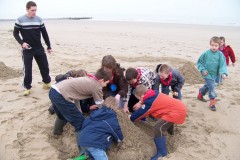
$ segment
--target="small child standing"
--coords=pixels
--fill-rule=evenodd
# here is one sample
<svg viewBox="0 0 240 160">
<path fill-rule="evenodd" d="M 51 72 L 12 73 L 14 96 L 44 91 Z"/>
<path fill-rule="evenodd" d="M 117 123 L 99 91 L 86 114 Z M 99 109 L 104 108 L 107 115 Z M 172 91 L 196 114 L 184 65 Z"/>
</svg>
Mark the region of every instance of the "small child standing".
<svg viewBox="0 0 240 160">
<path fill-rule="evenodd" d="M 229 59 L 230 57 L 233 66 L 234 66 L 236 61 L 234 52 L 232 48 L 228 45 L 226 45 L 225 40 L 225 38 L 224 37 L 220 37 L 221 42 L 220 45 L 219 50 L 222 51 L 222 52 L 224 55 L 226 59 L 226 65 L 229 66 Z"/>
<path fill-rule="evenodd" d="M 221 42 L 220 45 L 219 50 L 224 54 L 226 61 L 226 65 L 229 66 L 229 59 L 231 60 L 233 68 L 235 65 L 236 60 L 235 55 L 233 49 L 228 45 L 226 45 L 225 40 L 225 38 L 224 37 L 220 37 Z M 217 76 L 216 81 L 216 86 L 220 84 L 223 84 L 223 79 L 221 77 Z"/>
<path fill-rule="evenodd" d="M 186 117 L 187 111 L 187 109 L 183 102 L 177 99 L 169 97 L 168 95 L 159 92 L 155 90 L 149 89 L 146 86 L 142 85 L 138 85 L 135 90 L 135 95 L 141 102 L 144 107 L 141 108 L 136 111 L 130 115 L 129 116 L 130 120 L 134 122 L 140 120 L 145 117 L 150 115 L 152 117 L 158 119 L 157 123 L 155 124 L 153 128 L 154 132 L 154 141 L 157 149 L 157 153 L 150 159 L 152 160 L 156 160 L 161 157 L 163 157 L 167 155 L 166 138 L 164 134 L 164 132 L 168 130 L 174 124 L 180 124 L 184 123 Z"/>
<path fill-rule="evenodd" d="M 148 88 L 148 89 L 152 89 L 153 86 L 155 82 L 154 77 L 154 73 L 150 69 L 143 67 L 138 67 L 137 69 L 133 68 L 128 68 L 126 71 L 125 76 L 128 82 L 129 82 L 128 89 L 127 97 L 127 101 L 124 106 L 123 111 L 126 112 L 133 112 L 141 107 L 141 104 L 140 104 L 138 99 L 134 96 L 133 91 L 136 87 L 137 85 L 142 84 Z"/>
<path fill-rule="evenodd" d="M 204 86 L 199 89 L 199 92 L 197 98 L 202 101 L 206 101 L 203 97 L 207 92 L 210 99 L 210 110 L 215 111 L 217 110 L 215 106 L 216 100 L 214 99 L 218 96 L 217 95 L 215 91 L 215 81 L 218 75 L 220 75 L 220 79 L 221 78 L 225 79 L 228 73 L 226 65 L 226 61 L 224 56 L 220 50 L 219 52 L 219 48 L 221 41 L 219 37 L 212 37 L 210 40 L 210 49 L 204 52 L 199 58 L 197 64 L 198 69 L 202 75 L 205 81 L 205 82 Z"/>
<path fill-rule="evenodd" d="M 159 64 L 156 68 L 157 75 L 156 75 L 155 79 L 155 83 L 153 87 L 154 90 L 159 90 L 159 86 L 161 83 L 161 92 L 167 95 L 169 95 L 170 89 L 169 91 L 169 86 L 171 86 L 171 89 L 173 94 L 173 98 L 180 99 L 181 101 L 182 96 L 181 91 L 182 87 L 184 84 L 185 79 L 184 78 L 180 73 L 179 71 L 170 67 L 169 65 L 165 64 Z"/>
<path fill-rule="evenodd" d="M 91 112 L 90 116 L 84 120 L 82 128 L 77 138 L 78 144 L 79 147 L 88 155 L 90 159 L 101 160 L 108 160 L 108 158 L 106 152 L 109 148 L 112 142 L 113 141 L 117 142 L 121 142 L 123 140 L 123 136 L 120 125 L 119 124 L 116 112 L 119 108 L 119 106 L 117 103 L 115 98 L 110 96 L 111 97 L 106 98 L 100 108 Z"/>
</svg>

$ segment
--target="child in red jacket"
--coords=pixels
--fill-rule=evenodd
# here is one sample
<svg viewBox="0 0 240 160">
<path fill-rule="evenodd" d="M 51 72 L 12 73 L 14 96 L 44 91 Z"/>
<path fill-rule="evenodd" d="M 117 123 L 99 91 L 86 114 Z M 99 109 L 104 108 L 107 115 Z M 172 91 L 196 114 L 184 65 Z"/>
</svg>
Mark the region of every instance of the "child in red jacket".
<svg viewBox="0 0 240 160">
<path fill-rule="evenodd" d="M 235 64 L 236 59 L 235 56 L 233 49 L 228 45 L 226 45 L 225 40 L 225 38 L 224 37 L 220 37 L 221 42 L 220 45 L 219 50 L 222 51 L 222 52 L 224 55 L 226 59 L 226 63 L 228 67 L 229 63 L 229 57 L 230 57 L 233 67 Z"/>
<path fill-rule="evenodd" d="M 187 109 L 183 102 L 177 99 L 169 97 L 169 96 L 159 92 L 155 90 L 149 89 L 146 86 L 142 85 L 138 85 L 135 90 L 135 95 L 141 102 L 142 103 L 142 107 L 133 113 L 129 116 L 131 121 L 137 121 L 149 115 L 154 118 L 159 119 L 157 123 L 155 124 L 153 128 L 154 132 L 154 141 L 157 149 L 157 153 L 150 159 L 152 160 L 156 160 L 161 157 L 163 157 L 167 155 L 166 139 L 163 132 L 167 131 L 173 124 L 180 124 L 184 123 L 186 117 L 187 111 Z"/>
</svg>

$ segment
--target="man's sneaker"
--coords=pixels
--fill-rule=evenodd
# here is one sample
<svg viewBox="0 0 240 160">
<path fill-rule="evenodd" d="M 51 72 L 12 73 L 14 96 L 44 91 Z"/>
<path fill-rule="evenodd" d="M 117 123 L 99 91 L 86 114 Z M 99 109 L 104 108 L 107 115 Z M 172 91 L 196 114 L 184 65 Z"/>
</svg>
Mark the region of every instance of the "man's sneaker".
<svg viewBox="0 0 240 160">
<path fill-rule="evenodd" d="M 207 102 L 206 98 L 205 100 L 201 92 L 199 91 L 197 98 L 199 100 L 205 102 Z"/>
<path fill-rule="evenodd" d="M 23 96 L 28 96 L 30 93 L 30 89 L 26 89 L 25 91 L 24 89 Z"/>
<path fill-rule="evenodd" d="M 50 89 L 51 87 L 51 83 L 44 83 L 43 85 L 43 89 Z"/>
</svg>

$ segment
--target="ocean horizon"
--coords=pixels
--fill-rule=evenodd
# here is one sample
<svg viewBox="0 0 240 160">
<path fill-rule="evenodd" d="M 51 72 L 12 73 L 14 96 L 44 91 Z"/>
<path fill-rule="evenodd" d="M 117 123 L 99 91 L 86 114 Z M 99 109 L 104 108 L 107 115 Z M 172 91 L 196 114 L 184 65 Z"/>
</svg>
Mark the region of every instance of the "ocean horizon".
<svg viewBox="0 0 240 160">
<path fill-rule="evenodd" d="M 150 17 L 152 16 L 146 17 L 104 17 L 96 16 L 98 17 L 88 16 L 70 16 L 68 17 L 63 17 L 47 18 L 41 17 L 44 19 L 60 19 L 79 20 L 83 20 L 102 21 L 117 21 L 136 22 L 143 22 L 160 23 L 164 23 L 183 24 L 204 25 L 208 25 L 225 26 L 239 27 L 240 25 L 240 20 L 238 21 L 233 20 L 235 19 L 221 19 L 217 20 L 216 18 L 211 20 L 212 19 L 207 18 L 203 18 L 175 17 L 167 18 L 169 17 Z M 15 21 L 15 19 L 0 19 L 0 21 Z"/>
</svg>

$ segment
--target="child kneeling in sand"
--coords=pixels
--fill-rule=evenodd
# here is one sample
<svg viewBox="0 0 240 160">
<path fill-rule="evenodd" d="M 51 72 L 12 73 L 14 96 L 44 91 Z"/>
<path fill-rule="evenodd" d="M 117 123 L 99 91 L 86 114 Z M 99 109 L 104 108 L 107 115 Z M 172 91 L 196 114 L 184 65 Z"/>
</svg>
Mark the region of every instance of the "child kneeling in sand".
<svg viewBox="0 0 240 160">
<path fill-rule="evenodd" d="M 91 112 L 90 116 L 84 120 L 81 131 L 77 138 L 78 146 L 81 147 L 83 153 L 84 151 L 88 155 L 90 159 L 101 160 L 107 160 L 108 158 L 106 152 L 109 148 L 112 142 L 112 140 L 116 142 L 120 142 L 123 140 L 123 136 L 118 120 L 116 112 L 119 108 L 119 107 L 115 98 L 110 96 L 111 97 L 106 98 L 101 107 L 98 109 Z"/>
<path fill-rule="evenodd" d="M 187 109 L 183 102 L 177 99 L 169 97 L 168 95 L 159 92 L 155 90 L 149 89 L 146 86 L 142 85 L 138 85 L 135 90 L 135 96 L 141 101 L 142 105 L 142 107 L 130 115 L 129 117 L 132 122 L 137 121 L 149 115 L 157 119 L 159 119 L 153 128 L 154 132 L 154 141 L 157 149 L 157 153 L 152 157 L 151 156 L 151 160 L 156 160 L 161 157 L 167 156 L 166 137 L 164 136 L 164 132 L 168 130 L 173 124 L 180 124 L 184 123 L 186 117 L 187 111 Z"/>
<path fill-rule="evenodd" d="M 207 92 L 210 99 L 210 110 L 215 111 L 217 110 L 215 106 L 216 100 L 214 99 L 218 96 L 217 95 L 215 91 L 215 81 L 219 74 L 221 78 L 225 79 L 228 73 L 225 58 L 221 51 L 219 51 L 219 48 L 221 41 L 219 37 L 212 37 L 210 40 L 210 49 L 204 52 L 199 58 L 197 64 L 198 69 L 205 81 L 205 82 L 204 86 L 199 89 L 199 92 L 197 98 L 202 101 L 206 102 L 206 101 L 203 97 Z"/>
<path fill-rule="evenodd" d="M 169 95 L 170 90 L 169 89 L 170 85 L 173 94 L 173 98 L 180 99 L 181 101 L 182 97 L 181 90 L 185 80 L 183 76 L 181 75 L 179 71 L 175 69 L 170 67 L 169 65 L 165 64 L 158 64 L 156 68 L 157 75 L 155 78 L 155 83 L 153 87 L 154 90 L 159 90 L 159 86 L 161 83 L 161 92 L 165 94 Z"/>
</svg>

